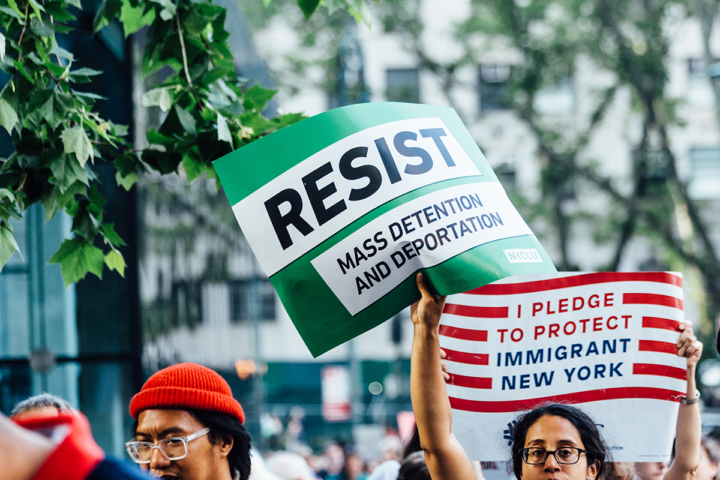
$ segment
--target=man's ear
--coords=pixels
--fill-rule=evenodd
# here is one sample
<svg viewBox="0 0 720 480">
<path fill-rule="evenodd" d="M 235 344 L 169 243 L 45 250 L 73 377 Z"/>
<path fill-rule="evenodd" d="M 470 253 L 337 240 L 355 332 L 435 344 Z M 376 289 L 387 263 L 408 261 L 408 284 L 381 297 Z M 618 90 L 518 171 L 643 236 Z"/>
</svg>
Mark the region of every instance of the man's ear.
<svg viewBox="0 0 720 480">
<path fill-rule="evenodd" d="M 234 444 L 234 438 L 230 435 L 225 435 L 220 439 L 220 443 L 216 444 L 219 450 L 220 456 L 224 458 L 228 456 Z"/>
</svg>

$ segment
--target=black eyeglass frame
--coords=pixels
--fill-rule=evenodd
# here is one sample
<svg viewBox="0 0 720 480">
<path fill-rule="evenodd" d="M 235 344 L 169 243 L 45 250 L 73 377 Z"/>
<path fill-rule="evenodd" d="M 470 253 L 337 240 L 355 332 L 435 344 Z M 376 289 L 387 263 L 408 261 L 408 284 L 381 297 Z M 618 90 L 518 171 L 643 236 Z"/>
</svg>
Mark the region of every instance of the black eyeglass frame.
<svg viewBox="0 0 720 480">
<path fill-rule="evenodd" d="M 563 447 L 554 451 L 545 450 L 545 449 L 537 447 L 529 447 L 521 450 L 521 455 L 524 463 L 531 465 L 541 465 L 545 464 L 550 455 L 552 454 L 558 464 L 563 465 L 573 465 L 578 463 L 581 455 L 588 452 L 583 449 L 575 447 Z M 575 462 L 569 463 L 558 460 L 557 452 L 564 449 L 577 450 L 578 452 L 577 458 Z M 532 463 L 528 462 L 528 455 L 530 450 L 541 450 L 545 451 L 545 455 L 544 459 L 540 462 L 536 463 Z"/>
</svg>

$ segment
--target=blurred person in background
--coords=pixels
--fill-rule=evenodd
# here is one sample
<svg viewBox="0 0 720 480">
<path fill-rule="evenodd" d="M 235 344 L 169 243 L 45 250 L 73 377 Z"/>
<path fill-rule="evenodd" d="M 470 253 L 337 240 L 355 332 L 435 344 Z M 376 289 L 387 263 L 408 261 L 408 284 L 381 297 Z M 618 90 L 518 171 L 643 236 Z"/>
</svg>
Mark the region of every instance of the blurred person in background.
<svg viewBox="0 0 720 480">
<path fill-rule="evenodd" d="M 381 455 L 380 457 L 381 461 L 380 465 L 376 466 L 368 476 L 366 480 L 396 480 L 401 465 L 400 461 L 404 456 L 402 441 L 397 436 L 386 436 L 382 441 L 380 445 Z"/>
<path fill-rule="evenodd" d="M 702 447 L 700 453 L 700 457 L 697 469 L 695 475 L 695 480 L 713 480 L 717 477 L 720 460 L 720 454 L 719 447 L 716 441 L 709 437 L 703 435 L 701 442 Z"/>
<path fill-rule="evenodd" d="M 30 397 L 18 403 L 11 412 L 12 419 L 20 419 L 29 415 L 33 415 L 40 414 L 48 416 L 56 416 L 63 413 L 73 413 L 76 411 L 69 402 L 62 398 L 47 393 L 44 393 Z"/>
<path fill-rule="evenodd" d="M 366 475 L 368 475 L 372 474 L 375 469 L 380 465 L 380 462 L 372 459 L 365 462 L 365 471 Z"/>
<path fill-rule="evenodd" d="M 609 469 L 608 474 L 608 480 L 638 480 L 639 478 L 636 473 L 635 466 L 633 462 L 609 462 L 608 465 Z"/>
<path fill-rule="evenodd" d="M 403 445 L 401 440 L 398 436 L 392 435 L 388 435 L 383 438 L 379 445 L 381 453 L 379 458 L 380 464 L 389 460 L 399 460 L 403 454 Z"/>
<path fill-rule="evenodd" d="M 268 469 L 266 462 L 262 454 L 253 448 L 251 451 L 251 471 L 249 480 L 283 480 L 278 476 L 276 475 Z"/>
<path fill-rule="evenodd" d="M 317 480 L 316 476 L 303 457 L 295 453 L 283 451 L 273 454 L 266 462 L 268 470 L 279 477 L 283 480 Z"/>
<path fill-rule="evenodd" d="M 325 449 L 323 457 L 324 459 L 324 468 L 318 472 L 319 477 L 325 480 L 340 480 L 340 475 L 345 463 L 345 455 L 342 447 L 336 444 L 330 444 Z"/>
<path fill-rule="evenodd" d="M 668 468 L 668 462 L 635 462 L 634 465 L 636 475 L 642 480 L 662 480 Z"/>
<path fill-rule="evenodd" d="M 398 474 L 397 480 L 432 480 L 426 463 L 424 454 L 422 450 L 412 453 L 404 459 Z"/>
<path fill-rule="evenodd" d="M 168 367 L 153 374 L 130 402 L 130 414 L 136 420 L 133 426 L 134 439 L 126 444 L 126 449 L 133 460 L 154 475 L 165 479 L 180 480 L 248 480 L 251 467 L 250 453 L 251 445 L 250 436 L 242 425 L 245 417 L 241 406 L 233 397 L 229 385 L 218 373 L 206 367 L 192 363 L 183 363 Z"/>
<path fill-rule="evenodd" d="M 366 475 L 364 471 L 364 464 L 363 460 L 359 454 L 353 451 L 346 452 L 344 465 L 340 475 L 340 480 L 366 480 Z"/>
</svg>

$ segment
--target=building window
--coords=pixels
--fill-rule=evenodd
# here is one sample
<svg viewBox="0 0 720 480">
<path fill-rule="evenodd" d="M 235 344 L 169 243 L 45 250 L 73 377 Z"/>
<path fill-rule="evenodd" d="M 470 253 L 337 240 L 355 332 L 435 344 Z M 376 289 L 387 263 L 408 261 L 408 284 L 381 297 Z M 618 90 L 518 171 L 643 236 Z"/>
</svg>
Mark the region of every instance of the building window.
<svg viewBox="0 0 720 480">
<path fill-rule="evenodd" d="M 715 102 L 713 90 L 710 78 L 707 72 L 706 65 L 704 61 L 700 59 L 688 59 L 687 64 L 687 101 L 690 105 L 702 107 L 711 107 Z"/>
<path fill-rule="evenodd" d="M 703 199 L 717 198 L 720 197 L 720 160 L 720 148 L 714 147 L 708 148 L 694 148 L 690 150 L 691 176 L 690 189 L 690 193 L 694 198 Z"/>
<path fill-rule="evenodd" d="M 239 323 L 250 319 L 252 314 L 251 307 L 252 309 L 251 301 L 255 298 L 259 298 L 259 303 L 258 307 L 261 320 L 274 320 L 276 315 L 276 293 L 270 281 L 266 279 L 260 280 L 255 284 L 252 280 L 239 280 L 230 282 L 230 318 L 232 323 Z M 253 287 L 257 285 L 258 293 L 253 295 Z"/>
<path fill-rule="evenodd" d="M 387 81 L 386 96 L 388 101 L 412 103 L 420 103 L 419 80 L 419 73 L 418 69 L 389 69 L 387 72 Z"/>
<path fill-rule="evenodd" d="M 558 82 L 542 89 L 537 92 L 533 101 L 533 108 L 537 113 L 547 115 L 565 115 L 572 114 L 575 109 L 575 98 L 572 76 L 565 76 Z"/>
<path fill-rule="evenodd" d="M 509 80 L 511 69 L 509 65 L 497 64 L 488 64 L 480 66 L 479 77 L 480 111 L 507 109 L 509 104 L 508 80 Z"/>
</svg>

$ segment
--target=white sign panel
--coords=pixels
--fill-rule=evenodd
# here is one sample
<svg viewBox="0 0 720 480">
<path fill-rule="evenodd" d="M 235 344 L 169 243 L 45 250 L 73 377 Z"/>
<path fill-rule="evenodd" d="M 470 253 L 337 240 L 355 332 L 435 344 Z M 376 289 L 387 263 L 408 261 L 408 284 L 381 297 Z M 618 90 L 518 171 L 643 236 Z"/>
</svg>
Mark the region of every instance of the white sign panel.
<svg viewBox="0 0 720 480">
<path fill-rule="evenodd" d="M 679 397 L 686 394 L 686 360 L 678 356 L 675 344 L 680 336 L 679 325 L 683 320 L 682 281 L 680 274 L 659 272 L 522 275 L 507 278 L 466 293 L 448 297 L 440 328 L 441 347 L 447 352 L 448 370 L 452 377 L 447 388 L 453 410 L 453 431 L 472 460 L 491 461 L 508 460 L 512 425 L 519 413 L 548 402 L 576 404 L 594 419 L 617 461 L 668 461 L 674 436 Z"/>
</svg>

